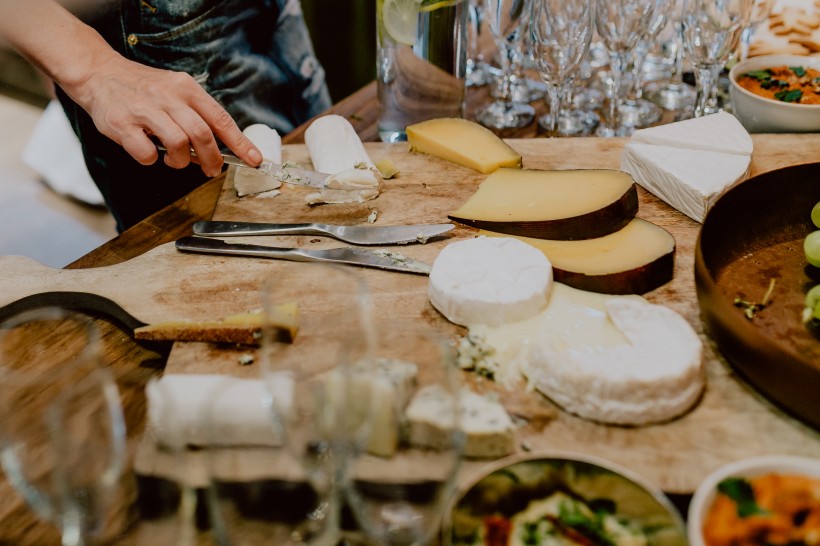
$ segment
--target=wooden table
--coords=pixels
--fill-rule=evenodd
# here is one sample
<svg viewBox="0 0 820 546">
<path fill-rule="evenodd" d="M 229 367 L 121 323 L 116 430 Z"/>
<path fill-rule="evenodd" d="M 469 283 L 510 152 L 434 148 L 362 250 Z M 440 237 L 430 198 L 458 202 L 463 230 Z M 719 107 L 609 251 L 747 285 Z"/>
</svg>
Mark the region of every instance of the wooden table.
<svg viewBox="0 0 820 546">
<path fill-rule="evenodd" d="M 193 222 L 211 217 L 223 191 L 224 175 L 210 181 L 180 200 L 150 217 L 68 266 L 72 268 L 86 268 L 117 264 L 140 255 L 162 244 L 190 234 Z M 107 350 L 107 359 L 120 378 L 126 400 L 125 404 L 130 420 L 137 422 L 142 419 L 144 411 L 142 388 L 147 380 L 161 373 L 168 354 L 150 352 L 136 344 L 116 328 L 102 321 Z M 58 538 L 52 527 L 37 520 L 4 480 L 0 486 L 0 543 L 29 544 L 58 544 Z M 752 174 L 796 163 L 816 160 L 820 135 L 755 135 L 755 158 Z M 378 110 L 374 82 L 333 107 L 330 111 L 347 117 L 365 141 L 377 142 L 376 121 Z M 783 416 L 790 434 L 820 446 L 820 436 Z M 626 139 L 612 139 L 598 143 L 611 164 L 617 157 Z M 531 138 L 539 135 L 533 126 L 503 134 L 507 138 Z M 486 99 L 485 90 L 468 94 L 468 114 Z M 307 123 L 282 139 L 285 144 L 301 143 Z M 556 143 L 562 151 L 556 155 L 566 156 L 573 146 L 571 140 Z M 680 267 L 690 267 L 692 254 L 679 256 Z M 521 140 L 516 145 L 527 149 L 531 144 Z M 572 160 L 563 157 L 564 164 L 571 164 Z M 543 104 L 538 104 L 539 111 L 543 111 Z M 765 443 L 767 438 L 760 438 L 760 442 Z M 690 248 L 694 241 L 687 242 Z"/>
</svg>

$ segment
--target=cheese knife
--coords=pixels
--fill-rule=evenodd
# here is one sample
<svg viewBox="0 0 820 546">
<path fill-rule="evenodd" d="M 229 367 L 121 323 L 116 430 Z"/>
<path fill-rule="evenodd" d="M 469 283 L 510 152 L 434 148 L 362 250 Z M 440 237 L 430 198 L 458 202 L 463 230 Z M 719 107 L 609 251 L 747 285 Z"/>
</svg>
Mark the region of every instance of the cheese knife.
<svg viewBox="0 0 820 546">
<path fill-rule="evenodd" d="M 209 237 L 253 236 L 262 235 L 308 235 L 329 236 L 348 243 L 358 245 L 382 245 L 395 244 L 424 243 L 455 228 L 454 224 L 435 224 L 400 226 L 352 226 L 315 223 L 302 223 L 286 224 L 220 221 L 198 221 L 193 226 L 194 235 Z"/>
<path fill-rule="evenodd" d="M 226 255 L 276 259 L 305 262 L 319 262 L 352 265 L 401 272 L 428 275 L 431 269 L 430 265 L 395 252 L 380 250 L 372 250 L 349 247 L 321 250 L 313 250 L 297 248 L 282 248 L 257 245 L 228 243 L 219 239 L 190 236 L 176 241 L 176 249 L 182 252 Z"/>
</svg>

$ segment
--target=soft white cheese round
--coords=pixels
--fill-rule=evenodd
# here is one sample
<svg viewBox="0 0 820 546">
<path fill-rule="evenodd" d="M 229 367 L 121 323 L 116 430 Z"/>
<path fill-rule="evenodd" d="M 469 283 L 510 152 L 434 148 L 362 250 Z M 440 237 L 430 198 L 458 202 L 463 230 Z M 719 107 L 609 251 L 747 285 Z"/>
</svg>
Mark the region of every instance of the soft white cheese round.
<svg viewBox="0 0 820 546">
<path fill-rule="evenodd" d="M 264 124 L 253 124 L 243 129 L 243 134 L 259 149 L 262 154 L 264 159 L 276 163 L 282 163 L 282 150 L 281 137 L 276 130 Z"/>
<path fill-rule="evenodd" d="M 525 319 L 535 315 L 546 307 L 553 279 L 551 263 L 542 252 L 515 238 L 481 237 L 451 243 L 442 250 L 433 264 L 428 286 L 428 296 L 432 305 L 450 321 L 465 326 L 476 324 L 498 325 Z"/>
<path fill-rule="evenodd" d="M 528 379 L 537 389 L 569 412 L 599 422 L 626 425 L 640 425 L 672 419 L 689 409 L 699 398 L 706 382 L 702 364 L 702 342 L 689 323 L 680 315 L 668 307 L 630 298 L 612 298 L 605 303 L 608 317 L 624 335 L 629 343 L 618 345 L 590 345 L 582 347 L 556 349 L 550 343 L 534 344 L 527 372 Z"/>
</svg>

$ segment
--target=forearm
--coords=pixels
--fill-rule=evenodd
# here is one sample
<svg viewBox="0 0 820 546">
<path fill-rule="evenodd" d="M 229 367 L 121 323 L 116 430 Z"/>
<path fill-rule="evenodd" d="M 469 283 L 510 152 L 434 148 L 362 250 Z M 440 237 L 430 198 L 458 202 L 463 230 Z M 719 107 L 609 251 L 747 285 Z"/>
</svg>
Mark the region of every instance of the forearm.
<svg viewBox="0 0 820 546">
<path fill-rule="evenodd" d="M 85 84 L 94 72 L 118 55 L 95 30 L 84 23 L 54 0 L 0 0 L 0 37 L 56 83 L 81 106 L 85 107 L 90 99 L 84 91 Z"/>
</svg>

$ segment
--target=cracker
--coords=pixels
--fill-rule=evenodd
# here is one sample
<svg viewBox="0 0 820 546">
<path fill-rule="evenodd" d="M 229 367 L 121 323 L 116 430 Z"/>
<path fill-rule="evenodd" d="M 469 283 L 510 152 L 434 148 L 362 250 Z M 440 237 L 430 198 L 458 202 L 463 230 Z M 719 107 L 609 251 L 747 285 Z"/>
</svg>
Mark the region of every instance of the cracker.
<svg viewBox="0 0 820 546">
<path fill-rule="evenodd" d="M 812 34 L 814 30 L 820 27 L 820 16 L 816 13 L 810 13 L 802 8 L 790 7 L 785 7 L 780 13 L 774 14 L 769 18 L 769 28 L 775 35 L 782 36 L 793 34 L 798 34 L 807 36 Z"/>
<path fill-rule="evenodd" d="M 812 37 L 798 37 L 794 38 L 790 38 L 788 43 L 798 45 L 806 49 L 808 53 L 815 53 L 820 52 L 820 40 Z"/>
<path fill-rule="evenodd" d="M 749 49 L 748 56 L 752 57 L 768 55 L 784 54 L 795 55 L 806 55 L 810 53 L 809 49 L 798 43 L 789 42 L 785 44 L 775 44 L 765 41 L 759 40 L 752 43 Z"/>
</svg>

